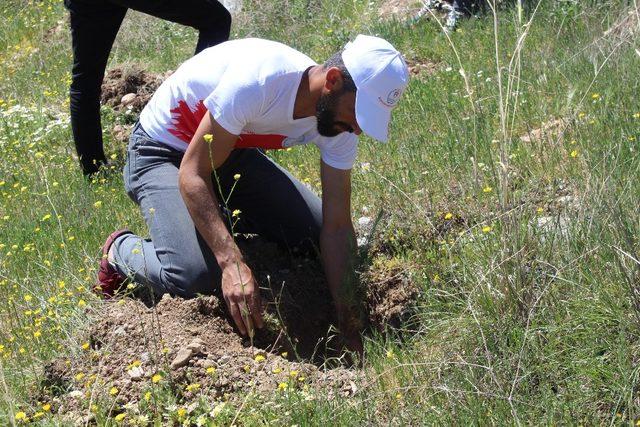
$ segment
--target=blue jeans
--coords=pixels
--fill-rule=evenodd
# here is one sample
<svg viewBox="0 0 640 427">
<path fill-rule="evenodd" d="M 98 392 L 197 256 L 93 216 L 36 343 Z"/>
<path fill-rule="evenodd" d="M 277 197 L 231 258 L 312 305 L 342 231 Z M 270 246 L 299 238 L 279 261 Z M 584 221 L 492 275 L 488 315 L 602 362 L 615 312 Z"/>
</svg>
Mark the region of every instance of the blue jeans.
<svg viewBox="0 0 640 427">
<path fill-rule="evenodd" d="M 168 293 L 185 297 L 213 293 L 216 286 L 220 285 L 221 271 L 212 252 L 194 225 L 178 188 L 178 172 L 183 153 L 151 138 L 138 122 L 130 138 L 124 174 L 125 189 L 132 200 L 139 206 L 150 233 L 149 239 L 130 234 L 119 237 L 114 243 L 116 268 L 121 274 L 133 277 L 136 282 L 149 285 L 157 296 Z M 235 181 L 234 174 L 241 174 L 225 208 L 241 211 L 240 220 L 234 227 L 235 232 L 254 233 L 287 247 L 317 247 L 322 220 L 321 199 L 303 184 L 257 149 L 236 149 L 216 172 L 223 194 L 227 197 Z M 218 201 L 224 200 L 217 193 Z"/>
</svg>

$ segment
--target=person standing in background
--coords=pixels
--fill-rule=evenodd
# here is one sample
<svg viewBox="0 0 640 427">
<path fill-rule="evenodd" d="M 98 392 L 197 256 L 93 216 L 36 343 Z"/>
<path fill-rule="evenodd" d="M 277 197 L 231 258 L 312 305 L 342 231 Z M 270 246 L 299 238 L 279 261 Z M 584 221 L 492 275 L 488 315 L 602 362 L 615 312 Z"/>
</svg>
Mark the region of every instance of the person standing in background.
<svg viewBox="0 0 640 427">
<path fill-rule="evenodd" d="M 65 6 L 69 11 L 73 54 L 72 81 L 70 87 L 70 114 L 72 131 L 76 150 L 79 157 L 83 175 L 95 174 L 106 161 L 103 145 L 100 111 L 100 101 L 101 87 L 107 62 L 113 43 L 128 9 L 133 9 L 166 20 L 195 28 L 200 32 L 195 51 L 196 54 L 204 49 L 228 40 L 231 26 L 231 16 L 228 10 L 216 0 L 64 0 Z"/>
</svg>

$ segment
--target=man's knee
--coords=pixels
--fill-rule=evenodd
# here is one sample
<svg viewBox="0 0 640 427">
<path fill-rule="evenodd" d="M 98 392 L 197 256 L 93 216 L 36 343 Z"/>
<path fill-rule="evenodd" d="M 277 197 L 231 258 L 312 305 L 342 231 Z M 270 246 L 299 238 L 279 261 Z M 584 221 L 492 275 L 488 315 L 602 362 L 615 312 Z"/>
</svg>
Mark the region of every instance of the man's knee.
<svg viewBox="0 0 640 427">
<path fill-rule="evenodd" d="M 174 265 L 169 268 L 164 270 L 162 276 L 163 288 L 169 293 L 188 298 L 194 297 L 200 294 L 213 294 L 217 282 L 219 282 L 219 272 L 209 266 L 203 262 L 191 262 L 186 260 L 182 262 Z"/>
</svg>

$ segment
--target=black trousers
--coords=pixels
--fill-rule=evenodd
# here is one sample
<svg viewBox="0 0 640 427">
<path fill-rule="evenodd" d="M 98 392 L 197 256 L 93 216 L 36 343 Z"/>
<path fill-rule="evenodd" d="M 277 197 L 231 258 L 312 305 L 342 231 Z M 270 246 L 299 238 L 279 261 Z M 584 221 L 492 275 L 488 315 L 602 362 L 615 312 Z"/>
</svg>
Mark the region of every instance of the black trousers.
<svg viewBox="0 0 640 427">
<path fill-rule="evenodd" d="M 70 13 L 73 55 L 72 81 L 70 88 L 70 105 L 71 125 L 76 149 L 84 175 L 92 174 L 97 171 L 100 165 L 106 162 L 103 146 L 100 112 L 100 93 L 106 65 L 112 45 L 128 8 L 170 21 L 193 27 L 199 31 L 199 37 L 195 52 L 228 40 L 231 24 L 231 16 L 224 6 L 216 0 L 63 0 Z"/>
</svg>

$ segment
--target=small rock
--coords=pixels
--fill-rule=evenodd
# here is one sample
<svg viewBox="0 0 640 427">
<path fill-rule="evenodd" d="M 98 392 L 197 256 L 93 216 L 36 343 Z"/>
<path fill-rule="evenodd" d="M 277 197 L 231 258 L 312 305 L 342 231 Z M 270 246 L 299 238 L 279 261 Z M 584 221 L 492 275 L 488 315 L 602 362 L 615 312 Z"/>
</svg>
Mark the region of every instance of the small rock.
<svg viewBox="0 0 640 427">
<path fill-rule="evenodd" d="M 127 370 L 128 375 L 130 376 L 133 381 L 140 381 L 144 376 L 144 371 L 142 367 L 141 366 L 137 366 Z"/>
<path fill-rule="evenodd" d="M 199 338 L 196 338 L 190 342 L 187 346 L 187 348 L 191 349 L 194 353 L 199 354 L 200 354 L 204 353 L 206 348 L 206 344 L 203 340 Z"/>
<path fill-rule="evenodd" d="M 358 224 L 363 227 L 364 227 L 368 226 L 371 222 L 371 218 L 367 216 L 363 216 L 358 219 Z"/>
<path fill-rule="evenodd" d="M 122 97 L 120 102 L 123 106 L 127 106 L 135 101 L 136 97 L 136 94 L 134 93 L 130 93 L 126 94 Z"/>
<path fill-rule="evenodd" d="M 94 421 L 95 419 L 95 415 L 93 414 L 89 414 L 84 416 L 81 418 L 81 425 L 88 425 Z"/>
<path fill-rule="evenodd" d="M 189 348 L 184 347 L 180 349 L 173 360 L 170 365 L 171 369 L 177 369 L 187 365 L 189 361 L 193 356 L 193 351 Z"/>
<path fill-rule="evenodd" d="M 578 205 L 576 198 L 570 195 L 565 195 L 567 196 L 562 196 L 556 199 L 556 201 L 559 205 L 567 207 L 577 207 Z"/>
</svg>

